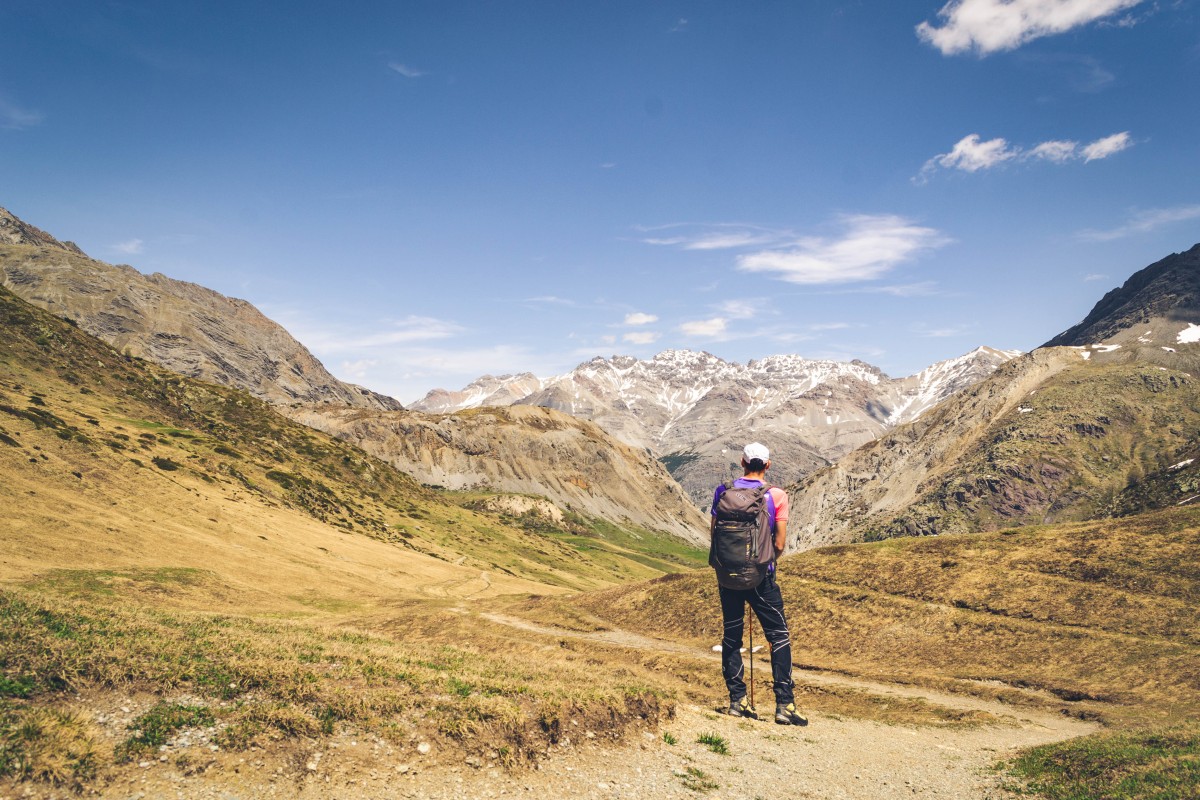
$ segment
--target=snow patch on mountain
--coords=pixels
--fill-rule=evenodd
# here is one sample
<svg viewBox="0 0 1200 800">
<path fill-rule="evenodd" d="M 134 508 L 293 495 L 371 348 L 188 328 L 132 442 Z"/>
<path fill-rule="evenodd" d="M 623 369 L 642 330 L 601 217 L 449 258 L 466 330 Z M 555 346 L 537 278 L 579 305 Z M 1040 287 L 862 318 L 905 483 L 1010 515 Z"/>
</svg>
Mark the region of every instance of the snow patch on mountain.
<svg viewBox="0 0 1200 800">
<path fill-rule="evenodd" d="M 1180 344 L 1193 343 L 1200 342 L 1200 325 L 1188 322 L 1188 326 L 1177 335 L 1176 342 Z"/>
</svg>

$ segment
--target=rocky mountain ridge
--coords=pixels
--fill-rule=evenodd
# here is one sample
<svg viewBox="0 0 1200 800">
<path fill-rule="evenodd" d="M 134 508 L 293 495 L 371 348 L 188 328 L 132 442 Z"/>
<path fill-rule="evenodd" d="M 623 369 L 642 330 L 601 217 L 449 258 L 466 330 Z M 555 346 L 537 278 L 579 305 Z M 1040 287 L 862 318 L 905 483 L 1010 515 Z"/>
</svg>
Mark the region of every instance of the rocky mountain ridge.
<svg viewBox="0 0 1200 800">
<path fill-rule="evenodd" d="M 1200 445 L 1200 315 L 1192 290 L 1200 275 L 1200 246 L 1142 269 L 1121 288 L 1105 295 L 1087 319 L 1051 342 L 1086 343 L 1042 347 L 1003 366 L 986 380 L 954 397 L 914 423 L 900 427 L 791 487 L 795 522 L 788 530 L 793 546 L 804 548 L 865 539 L 987 530 L 1019 525 L 1099 518 L 1196 500 L 1198 469 L 1190 459 Z"/>
<path fill-rule="evenodd" d="M 1184 252 L 1173 254 L 1136 272 L 1121 286 L 1106 293 L 1083 320 L 1047 342 L 1045 346 L 1087 346 L 1095 343 L 1122 344 L 1133 342 L 1143 344 L 1176 345 L 1179 333 L 1200 317 L 1200 243 Z"/>
<path fill-rule="evenodd" d="M 486 375 L 457 393 L 436 390 L 412 406 L 417 409 L 446 411 L 461 408 L 520 404 L 553 408 L 596 423 L 621 441 L 656 452 L 697 504 L 704 503 L 713 485 L 737 469 L 738 454 L 743 443 L 756 438 L 771 443 L 774 481 L 791 482 L 905 422 L 915 419 L 949 396 L 979 381 L 1018 353 L 982 347 L 963 356 L 940 362 L 912 376 L 895 380 L 868 363 L 809 359 L 798 355 L 773 355 L 744 364 L 729 362 L 707 352 L 667 350 L 646 361 L 625 355 L 592 359 L 564 375 L 543 380 L 529 374 L 495 377 Z M 517 399 L 522 390 L 532 385 L 537 389 Z"/>
<path fill-rule="evenodd" d="M 53 248 L 84 255 L 83 251 L 72 242 L 61 242 L 46 232 L 22 221 L 3 208 L 0 208 L 0 244 L 11 244 Z"/>
<path fill-rule="evenodd" d="M 397 409 L 402 406 L 391 398 L 336 379 L 300 342 L 246 301 L 228 297 L 207 288 L 158 274 L 146 275 L 127 265 L 112 265 L 88 257 L 75 245 L 61 242 L 0 208 L 0 284 L 27 301 L 77 323 L 84 330 L 129 355 L 148 359 L 186 376 L 246 390 L 257 397 L 276 404 L 305 403 L 333 403 L 366 408 Z"/>
</svg>

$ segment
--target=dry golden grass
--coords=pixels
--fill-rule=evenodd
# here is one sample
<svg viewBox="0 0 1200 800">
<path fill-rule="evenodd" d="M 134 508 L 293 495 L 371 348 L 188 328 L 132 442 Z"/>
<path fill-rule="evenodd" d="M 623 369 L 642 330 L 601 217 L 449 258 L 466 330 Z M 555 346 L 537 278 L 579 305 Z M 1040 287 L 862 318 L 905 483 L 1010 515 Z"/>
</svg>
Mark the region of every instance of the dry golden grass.
<svg viewBox="0 0 1200 800">
<path fill-rule="evenodd" d="M 1195 609 L 1200 583 L 1200 509 L 1182 509 L 1123 520 L 924 539 L 897 539 L 873 544 L 826 548 L 782 560 L 780 578 L 798 661 L 822 669 L 1000 696 L 1014 700 L 1038 689 L 1070 713 L 1097 715 L 1112 722 L 1136 724 L 1170 723 L 1200 710 L 1200 656 Z M 566 601 L 611 624 L 654 635 L 701 644 L 716 641 L 720 634 L 715 583 L 702 571 L 593 593 Z"/>
<path fill-rule="evenodd" d="M 78 697 L 128 692 L 158 700 L 140 721 L 189 719 L 179 709 L 195 701 L 215 715 L 230 748 L 328 735 L 347 726 L 385 736 L 418 735 L 444 739 L 447 748 L 499 754 L 517 764 L 560 735 L 567 717 L 612 734 L 671 712 L 662 682 L 640 681 L 634 672 L 592 674 L 595 666 L 569 652 L 552 659 L 537 646 L 504 648 L 503 637 L 476 643 L 451 623 L 423 638 L 416 633 L 431 620 L 460 618 L 443 603 L 476 604 L 491 596 L 536 592 L 543 595 L 663 574 L 694 554 L 656 550 L 658 540 L 580 520 L 572 530 L 545 531 L 472 508 L 430 490 L 345 444 L 290 422 L 240 392 L 199 384 L 122 357 L 63 322 L 0 293 L 0 508 L 0 609 L 1 773 L 63 785 L 88 779 L 138 743 L 107 740 Z M 64 767 L 51 753 L 73 753 Z"/>
</svg>

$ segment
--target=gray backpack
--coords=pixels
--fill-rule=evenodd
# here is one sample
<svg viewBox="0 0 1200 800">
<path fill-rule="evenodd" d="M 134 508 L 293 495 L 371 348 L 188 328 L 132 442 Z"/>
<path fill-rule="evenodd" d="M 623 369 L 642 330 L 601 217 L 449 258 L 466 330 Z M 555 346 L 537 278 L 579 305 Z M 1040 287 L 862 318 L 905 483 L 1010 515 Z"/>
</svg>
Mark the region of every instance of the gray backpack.
<svg viewBox="0 0 1200 800">
<path fill-rule="evenodd" d="M 767 495 L 770 487 L 764 484 L 757 487 L 729 487 L 720 492 L 715 509 L 715 520 L 708 563 L 715 569 L 719 586 L 739 590 L 753 589 L 761 583 L 774 559 L 774 545 L 772 538 Z"/>
</svg>

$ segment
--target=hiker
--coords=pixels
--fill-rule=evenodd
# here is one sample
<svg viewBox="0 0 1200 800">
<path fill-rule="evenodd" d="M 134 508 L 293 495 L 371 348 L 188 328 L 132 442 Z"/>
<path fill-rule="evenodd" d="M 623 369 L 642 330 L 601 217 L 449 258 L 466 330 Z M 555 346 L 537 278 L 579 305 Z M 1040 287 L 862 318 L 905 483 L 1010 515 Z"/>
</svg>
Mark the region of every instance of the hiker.
<svg viewBox="0 0 1200 800">
<path fill-rule="evenodd" d="M 727 487 L 723 484 L 716 488 L 711 509 L 710 538 L 710 564 L 716 569 L 724 624 L 724 633 L 721 645 L 723 675 L 730 697 L 729 715 L 757 719 L 757 713 L 748 700 L 741 653 L 746 603 L 752 608 L 771 647 L 771 660 L 776 707 L 775 723 L 790 725 L 807 725 L 807 719 L 797 713 L 794 702 L 790 637 L 784 614 L 782 595 L 776 581 L 775 562 L 785 547 L 789 500 L 785 490 L 766 484 L 765 473 L 770 466 L 769 449 L 759 442 L 745 445 L 740 462 L 745 475 Z"/>
</svg>

